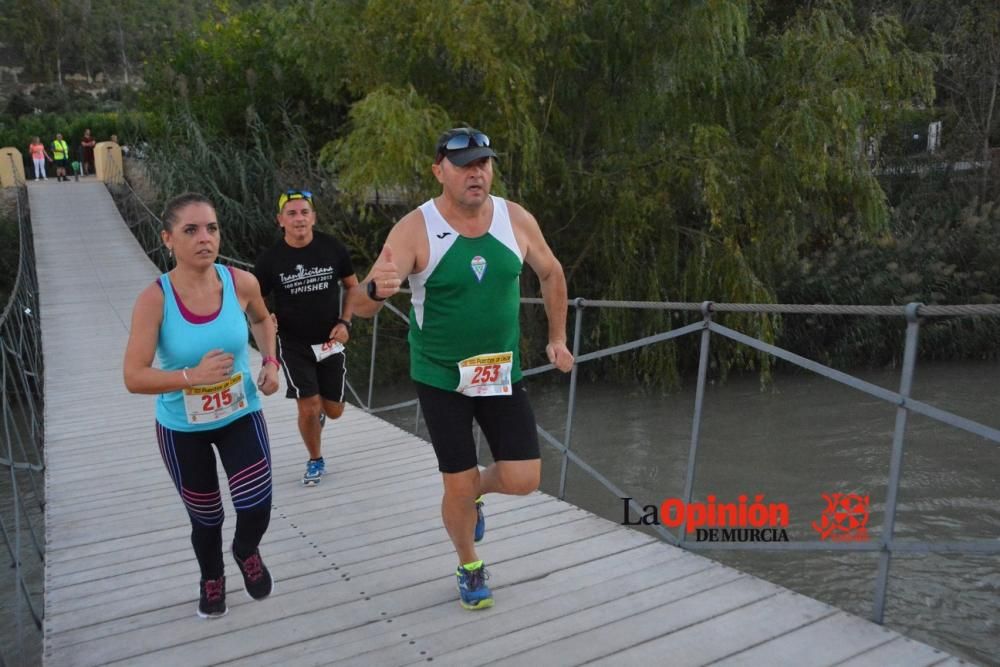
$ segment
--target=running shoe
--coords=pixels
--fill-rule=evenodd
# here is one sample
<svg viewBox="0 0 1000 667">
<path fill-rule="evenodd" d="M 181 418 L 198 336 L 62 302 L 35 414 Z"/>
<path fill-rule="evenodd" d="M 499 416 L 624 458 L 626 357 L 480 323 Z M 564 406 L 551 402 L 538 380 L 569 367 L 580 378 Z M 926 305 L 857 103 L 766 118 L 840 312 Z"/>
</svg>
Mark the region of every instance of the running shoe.
<svg viewBox="0 0 1000 667">
<path fill-rule="evenodd" d="M 319 485 L 322 477 L 325 473 L 325 462 L 322 457 L 316 461 L 311 459 L 307 462 L 306 471 L 302 479 L 302 484 L 305 486 Z"/>
<path fill-rule="evenodd" d="M 268 569 L 263 563 L 259 553 L 259 549 L 255 549 L 253 553 L 245 559 L 240 559 L 237 555 L 233 546 L 232 554 L 242 574 L 247 594 L 254 600 L 260 600 L 266 598 L 273 590 L 273 580 Z"/>
<path fill-rule="evenodd" d="M 327 418 L 326 414 L 321 412 L 319 415 L 319 421 L 321 430 L 324 428 Z"/>
<path fill-rule="evenodd" d="M 462 607 L 469 610 L 476 610 L 488 608 L 494 606 L 494 600 L 490 589 L 485 582 L 490 577 L 481 560 L 474 563 L 459 566 L 456 571 L 457 583 Z"/>
<path fill-rule="evenodd" d="M 484 502 L 483 500 L 483 496 L 479 496 L 475 501 L 476 506 L 477 518 L 474 534 L 474 541 L 479 542 L 483 539 L 485 532 L 485 521 L 483 511 Z"/>
<path fill-rule="evenodd" d="M 227 614 L 228 610 L 225 599 L 225 576 L 211 580 L 201 580 L 199 588 L 200 598 L 197 613 L 199 617 L 208 619 L 221 617 Z"/>
</svg>

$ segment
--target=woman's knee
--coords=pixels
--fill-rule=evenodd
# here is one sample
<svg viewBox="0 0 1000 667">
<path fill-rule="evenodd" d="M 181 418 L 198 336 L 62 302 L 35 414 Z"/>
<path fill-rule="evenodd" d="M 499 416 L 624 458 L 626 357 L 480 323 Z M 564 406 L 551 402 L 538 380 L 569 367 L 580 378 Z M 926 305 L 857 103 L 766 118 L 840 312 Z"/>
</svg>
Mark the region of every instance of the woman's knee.
<svg viewBox="0 0 1000 667">
<path fill-rule="evenodd" d="M 270 496 L 266 500 L 251 508 L 239 509 L 236 510 L 237 520 L 241 527 L 249 526 L 262 527 L 261 533 L 265 529 L 269 522 L 271 514 L 271 509 Z"/>
</svg>

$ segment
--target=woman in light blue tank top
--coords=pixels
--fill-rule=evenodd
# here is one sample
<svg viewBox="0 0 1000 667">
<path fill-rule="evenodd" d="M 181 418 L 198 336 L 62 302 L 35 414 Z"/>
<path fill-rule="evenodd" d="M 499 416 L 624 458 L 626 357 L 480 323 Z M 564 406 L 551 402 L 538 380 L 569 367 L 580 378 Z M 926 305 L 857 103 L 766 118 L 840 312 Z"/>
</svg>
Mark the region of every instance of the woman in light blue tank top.
<svg viewBox="0 0 1000 667">
<path fill-rule="evenodd" d="M 271 501 L 271 461 L 269 443 L 259 393 L 270 395 L 278 389 L 275 327 L 262 298 L 257 280 L 251 273 L 218 265 L 220 231 L 213 204 L 202 195 L 190 193 L 173 198 L 164 211 L 161 238 L 176 260 L 176 266 L 142 291 L 134 305 L 130 334 L 124 361 L 124 380 L 129 392 L 156 395 L 156 431 L 161 457 L 187 511 L 192 527 L 191 541 L 201 570 L 198 615 L 207 619 L 227 614 L 221 528 L 224 518 L 215 449 L 226 473 L 237 522 L 231 550 L 248 594 L 259 601 L 273 591 L 273 578 L 261 559 L 258 546 L 269 524 Z M 256 376 L 250 368 L 247 321 L 264 361 Z"/>
</svg>

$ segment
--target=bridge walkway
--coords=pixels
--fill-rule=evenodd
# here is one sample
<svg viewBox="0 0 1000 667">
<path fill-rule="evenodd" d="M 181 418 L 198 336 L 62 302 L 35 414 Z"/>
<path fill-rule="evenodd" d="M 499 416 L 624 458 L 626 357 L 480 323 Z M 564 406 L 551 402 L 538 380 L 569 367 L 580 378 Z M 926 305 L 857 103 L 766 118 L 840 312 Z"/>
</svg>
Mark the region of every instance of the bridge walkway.
<svg viewBox="0 0 1000 667">
<path fill-rule="evenodd" d="M 439 518 L 440 480 L 429 444 L 354 407 L 325 429 L 329 476 L 318 488 L 301 487 L 304 451 L 297 430 L 294 404 L 277 394 L 264 400 L 274 462 L 274 509 L 262 552 L 278 583 L 274 595 L 257 603 L 245 596 L 238 571 L 227 555 L 229 615 L 209 622 L 195 617 L 198 572 L 188 539 L 188 518 L 161 463 L 153 432 L 153 397 L 129 395 L 122 385 L 121 363 L 134 298 L 158 274 L 124 224 L 103 184 L 84 182 L 29 184 L 40 285 L 45 372 L 46 535 L 44 661 L 48 665 L 369 665 L 596 664 L 745 665 L 953 665 L 962 661 L 888 629 L 591 514 L 542 493 L 487 499 L 488 532 L 483 546 L 498 606 L 475 614 L 461 609 L 456 600 L 453 551 Z M 229 544 L 234 524 L 228 497 L 224 541 Z"/>
</svg>

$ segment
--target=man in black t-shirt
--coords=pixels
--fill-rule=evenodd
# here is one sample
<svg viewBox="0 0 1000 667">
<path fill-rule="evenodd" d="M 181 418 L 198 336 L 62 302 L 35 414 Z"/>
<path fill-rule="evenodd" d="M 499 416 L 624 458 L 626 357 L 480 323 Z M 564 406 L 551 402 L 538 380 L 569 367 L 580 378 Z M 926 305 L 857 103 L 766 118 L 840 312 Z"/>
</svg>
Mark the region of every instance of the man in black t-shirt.
<svg viewBox="0 0 1000 667">
<path fill-rule="evenodd" d="M 277 220 L 284 236 L 258 258 L 254 271 L 265 297 L 272 293 L 278 325 L 278 355 L 283 367 L 287 386 L 286 396 L 297 400 L 299 429 L 310 457 L 303 478 L 303 485 L 317 485 L 326 471 L 321 451 L 321 431 L 326 418 L 336 419 L 343 413 L 346 370 L 344 346 L 349 339 L 351 324 L 351 291 L 359 288 L 347 247 L 331 236 L 314 230 L 316 215 L 312 205 L 312 195 L 309 191 L 289 190 L 279 198 Z M 339 287 L 341 283 L 346 291 L 341 312 Z"/>
</svg>

